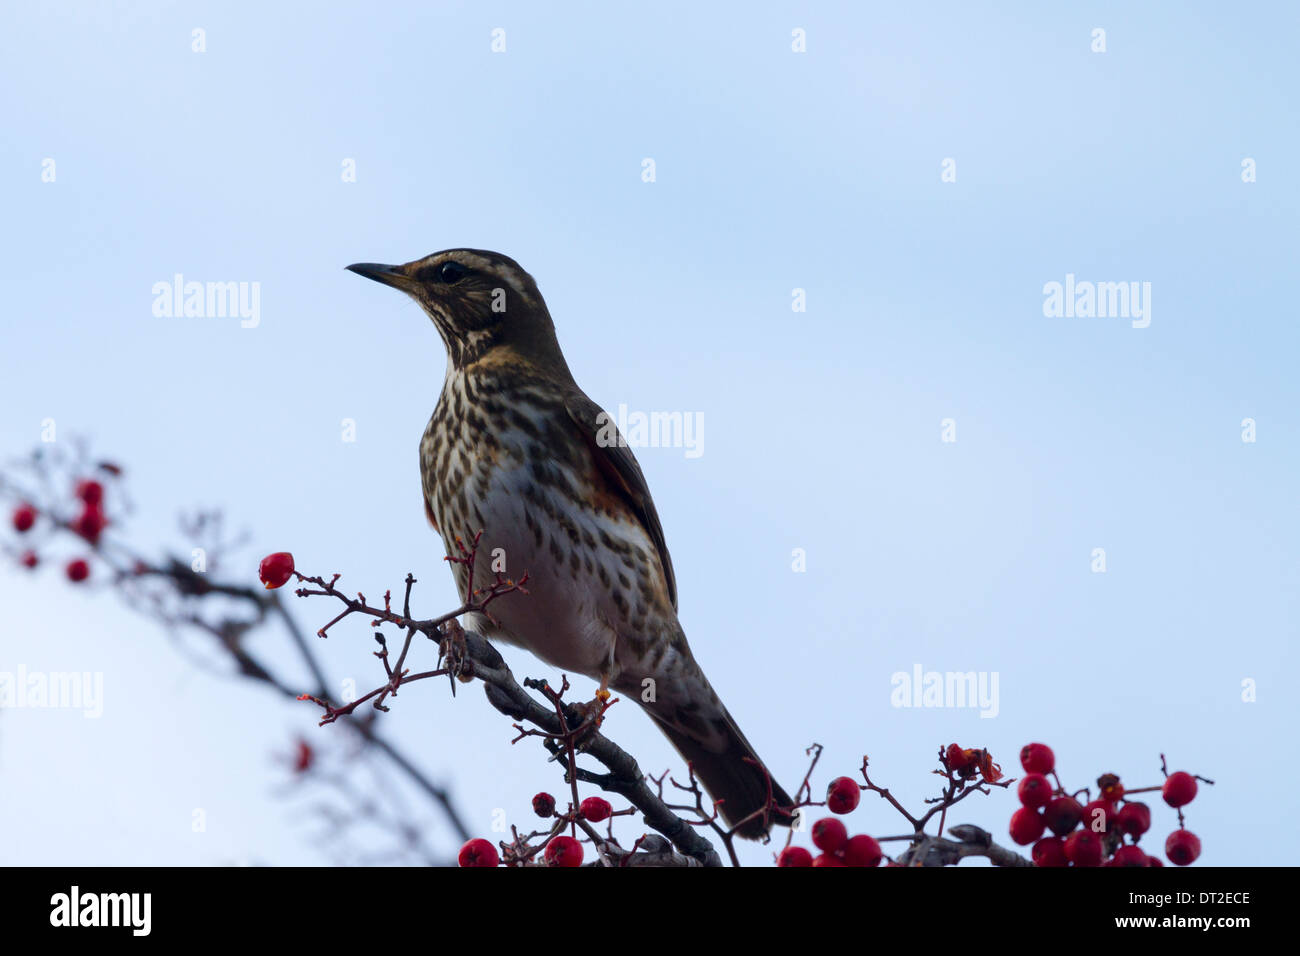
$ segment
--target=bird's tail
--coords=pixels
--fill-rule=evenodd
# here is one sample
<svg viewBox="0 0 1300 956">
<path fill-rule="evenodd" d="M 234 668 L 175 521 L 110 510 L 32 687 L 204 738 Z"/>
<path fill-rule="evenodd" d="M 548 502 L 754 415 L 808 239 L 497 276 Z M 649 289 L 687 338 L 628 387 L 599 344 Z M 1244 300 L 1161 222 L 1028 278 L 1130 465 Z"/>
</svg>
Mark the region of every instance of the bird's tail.
<svg viewBox="0 0 1300 956">
<path fill-rule="evenodd" d="M 720 802 L 720 814 L 730 827 L 738 826 L 737 835 L 750 839 L 759 839 L 767 835 L 774 823 L 790 827 L 794 821 L 791 798 L 772 777 L 724 707 L 720 723 L 724 725 L 725 749 L 718 751 L 707 747 L 683 729 L 660 720 L 661 728 L 683 758 L 691 764 L 698 779 L 713 799 Z M 656 711 L 646 708 L 654 717 Z"/>
</svg>

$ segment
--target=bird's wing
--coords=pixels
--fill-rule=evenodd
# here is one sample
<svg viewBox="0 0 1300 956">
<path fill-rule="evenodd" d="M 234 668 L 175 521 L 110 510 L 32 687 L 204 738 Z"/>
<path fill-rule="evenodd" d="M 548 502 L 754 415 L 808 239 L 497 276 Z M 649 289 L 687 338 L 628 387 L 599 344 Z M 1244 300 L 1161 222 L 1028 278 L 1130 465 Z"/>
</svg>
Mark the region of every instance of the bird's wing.
<svg viewBox="0 0 1300 956">
<path fill-rule="evenodd" d="M 660 521 L 643 474 L 633 454 L 622 438 L 612 418 L 582 392 L 576 390 L 566 397 L 565 407 L 569 416 L 577 426 L 584 441 L 590 449 L 598 471 L 616 493 L 626 501 L 658 551 L 672 605 L 677 609 L 677 593 L 673 568 Z"/>
</svg>

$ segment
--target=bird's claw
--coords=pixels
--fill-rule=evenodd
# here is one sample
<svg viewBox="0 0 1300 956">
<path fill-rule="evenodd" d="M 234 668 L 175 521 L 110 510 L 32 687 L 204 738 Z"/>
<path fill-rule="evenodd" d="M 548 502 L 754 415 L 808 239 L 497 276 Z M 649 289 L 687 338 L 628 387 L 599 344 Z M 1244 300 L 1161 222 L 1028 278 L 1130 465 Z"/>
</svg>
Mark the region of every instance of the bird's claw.
<svg viewBox="0 0 1300 956">
<path fill-rule="evenodd" d="M 473 679 L 473 664 L 468 652 L 464 631 L 458 621 L 452 619 L 442 626 L 442 639 L 439 643 L 439 666 L 445 666 L 449 676 L 466 683 Z"/>
</svg>

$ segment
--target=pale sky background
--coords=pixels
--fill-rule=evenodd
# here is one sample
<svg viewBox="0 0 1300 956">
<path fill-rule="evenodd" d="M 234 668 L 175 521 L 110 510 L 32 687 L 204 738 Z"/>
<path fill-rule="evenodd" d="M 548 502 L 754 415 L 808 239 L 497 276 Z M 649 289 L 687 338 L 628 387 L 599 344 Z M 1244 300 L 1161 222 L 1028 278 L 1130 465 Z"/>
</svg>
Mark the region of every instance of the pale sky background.
<svg viewBox="0 0 1300 956">
<path fill-rule="evenodd" d="M 1047 741 L 1072 788 L 1111 770 L 1133 785 L 1159 782 L 1159 759 L 1218 780 L 1188 810 L 1207 864 L 1294 863 L 1300 836 L 1280 822 L 1300 781 L 1295 756 L 1300 389 L 1296 372 L 1297 8 L 1184 4 L 594 4 L 9 4 L 0 33 L 1 455 L 30 450 L 46 417 L 127 466 L 138 513 L 121 536 L 160 555 L 181 508 L 220 505 L 252 541 L 227 572 L 253 584 L 259 556 L 277 549 L 372 595 L 416 573 L 421 614 L 452 608 L 455 594 L 422 511 L 415 449 L 444 375 L 436 332 L 410 301 L 342 270 L 351 261 L 403 261 L 455 245 L 509 253 L 537 278 L 578 381 L 603 406 L 702 414 L 705 454 L 640 449 L 677 570 L 683 623 L 698 657 L 747 735 L 787 788 L 798 785 L 811 741 L 826 745 L 818 785 L 871 757 L 873 776 L 919 810 L 939 744 L 987 745 L 1010 771 L 1024 742 Z M 287 793 L 276 758 L 301 734 L 327 748 L 347 735 L 255 685 L 217 677 L 103 589 L 69 587 L 58 570 L 68 543 L 36 575 L 0 568 L 0 669 L 103 672 L 103 718 L 50 709 L 0 712 L 0 862 L 14 864 L 317 864 L 333 860 L 308 812 L 320 792 Z M 471 688 L 454 700 L 434 682 L 406 691 L 382 723 L 489 837 L 493 810 L 528 828 L 532 793 L 561 790 L 560 774 Z M 1000 713 L 891 707 L 891 676 L 914 668 L 998 673 Z M 173 277 L 261 283 L 261 322 L 153 316 L 151 287 Z M 1151 282 L 1151 321 L 1043 317 L 1043 286 L 1070 273 L 1082 280 Z M 319 648 L 333 674 L 372 687 L 380 678 L 367 627 L 339 627 Z M 664 737 L 629 703 L 606 726 L 648 771 L 682 767 Z M 955 816 L 1005 837 L 1014 794 L 965 801 Z M 850 830 L 897 834 L 902 823 L 882 801 L 865 797 Z M 430 847 L 449 856 L 459 845 L 435 813 L 416 803 Z M 521 651 L 506 651 L 517 676 L 559 676 Z M 1157 797 L 1148 852 L 1177 824 Z M 323 603 L 297 602 L 309 630 L 335 613 Z M 791 52 L 792 29 L 807 30 L 807 53 Z M 340 441 L 342 419 L 357 421 L 356 443 Z M 1106 53 L 1091 53 L 1093 28 L 1106 29 Z M 793 288 L 806 289 L 807 312 L 791 312 Z M 1107 572 L 1091 572 L 1093 548 L 1105 548 Z M 944 158 L 956 160 L 957 182 L 940 182 Z M 944 418 L 956 420 L 957 442 L 940 442 Z M 1257 161 L 1258 182 L 1242 183 L 1245 157 Z M 506 30 L 506 53 L 490 52 L 495 27 Z M 191 51 L 193 28 L 206 30 L 206 53 Z M 807 572 L 791 571 L 794 548 L 806 549 Z"/>
</svg>

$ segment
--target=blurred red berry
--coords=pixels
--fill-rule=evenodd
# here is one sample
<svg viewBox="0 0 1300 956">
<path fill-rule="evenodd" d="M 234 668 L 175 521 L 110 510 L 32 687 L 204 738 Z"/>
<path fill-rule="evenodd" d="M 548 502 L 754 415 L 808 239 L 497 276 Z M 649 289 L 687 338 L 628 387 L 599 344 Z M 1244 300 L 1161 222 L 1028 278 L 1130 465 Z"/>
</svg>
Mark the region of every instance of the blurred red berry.
<svg viewBox="0 0 1300 956">
<path fill-rule="evenodd" d="M 1152 856 L 1148 856 L 1146 865 L 1150 868 L 1155 867 L 1162 868 L 1164 864 L 1158 857 Z"/>
<path fill-rule="evenodd" d="M 811 833 L 812 841 L 817 848 L 825 852 L 833 853 L 841 849 L 849 839 L 845 825 L 833 816 L 817 820 L 813 825 Z"/>
<path fill-rule="evenodd" d="M 287 552 L 276 552 L 263 558 L 259 566 L 259 575 L 260 579 L 267 589 L 279 588 L 289 581 L 294 571 L 294 562 L 292 554 Z"/>
<path fill-rule="evenodd" d="M 101 533 L 108 523 L 102 509 L 97 505 L 87 504 L 79 515 L 70 525 L 72 531 L 84 539 L 93 546 L 98 544 Z"/>
<path fill-rule="evenodd" d="M 1046 774 L 1054 771 L 1054 754 L 1049 746 L 1039 743 L 1031 743 L 1024 746 L 1019 754 L 1022 766 L 1026 772 Z"/>
<path fill-rule="evenodd" d="M 1041 773 L 1033 772 L 1028 774 L 1023 778 L 1018 786 L 1017 794 L 1023 806 L 1031 808 L 1043 807 L 1051 801 L 1053 788 L 1051 782 Z"/>
<path fill-rule="evenodd" d="M 12 514 L 12 525 L 20 533 L 25 533 L 33 527 L 37 514 L 36 509 L 30 504 L 22 503 L 15 508 Z"/>
<path fill-rule="evenodd" d="M 74 495 L 87 505 L 94 506 L 101 505 L 103 498 L 103 485 L 92 479 L 82 479 L 76 486 Z"/>
<path fill-rule="evenodd" d="M 946 753 L 946 760 L 949 770 L 955 772 L 963 770 L 971 764 L 973 760 L 973 755 L 962 749 L 958 744 L 954 743 L 948 746 Z"/>
<path fill-rule="evenodd" d="M 545 858 L 548 865 L 555 867 L 580 867 L 584 856 L 582 844 L 576 839 L 570 836 L 561 835 L 553 838 L 547 845 L 545 851 Z"/>
<path fill-rule="evenodd" d="M 499 857 L 497 849 L 490 841 L 480 838 L 475 838 L 465 842 L 458 855 L 458 866 L 463 867 L 496 867 L 499 863 Z"/>
<path fill-rule="evenodd" d="M 822 853 L 815 858 L 812 863 L 812 867 L 843 867 L 847 865 L 841 858 L 834 854 L 828 853 Z"/>
<path fill-rule="evenodd" d="M 1149 807 L 1144 803 L 1128 802 L 1121 807 L 1116 816 L 1116 823 L 1122 832 L 1135 838 L 1139 837 L 1149 829 L 1151 819 Z"/>
<path fill-rule="evenodd" d="M 65 569 L 65 573 L 69 580 L 75 583 L 82 582 L 88 578 L 90 571 L 88 563 L 84 559 L 78 558 L 68 562 Z"/>
<path fill-rule="evenodd" d="M 1115 853 L 1111 862 L 1115 867 L 1146 867 L 1148 858 L 1146 853 L 1135 845 L 1123 845 Z"/>
<path fill-rule="evenodd" d="M 1195 777 L 1185 772 L 1180 771 L 1172 774 L 1166 779 L 1162 789 L 1163 798 L 1168 805 L 1175 808 L 1183 806 L 1191 802 L 1197 794 L 1198 786 Z"/>
<path fill-rule="evenodd" d="M 314 751 L 310 744 L 303 740 L 298 740 L 294 763 L 294 768 L 296 772 L 303 773 L 310 769 L 314 761 Z"/>
<path fill-rule="evenodd" d="M 612 813 L 612 808 L 609 802 L 597 795 L 583 800 L 580 805 L 580 815 L 585 819 L 594 823 L 599 823 L 609 818 Z"/>
<path fill-rule="evenodd" d="M 1076 828 L 1083 816 L 1083 807 L 1071 796 L 1061 796 L 1049 801 L 1044 810 L 1044 816 L 1046 824 L 1056 836 L 1064 836 Z"/>
<path fill-rule="evenodd" d="M 851 778 L 842 776 L 831 781 L 827 791 L 827 808 L 837 814 L 846 814 L 852 812 L 860 802 L 861 790 L 858 784 Z"/>
<path fill-rule="evenodd" d="M 1068 861 L 1064 851 L 1064 841 L 1059 837 L 1053 836 L 1040 839 L 1034 844 L 1031 855 L 1034 863 L 1040 867 L 1064 867 L 1068 865 Z"/>
<path fill-rule="evenodd" d="M 1180 829 L 1170 834 L 1166 841 L 1165 850 L 1169 860 L 1179 866 L 1185 866 L 1190 864 L 1198 858 L 1201 852 L 1201 842 L 1196 835 L 1185 829 Z"/>
<path fill-rule="evenodd" d="M 1111 804 L 1102 798 L 1088 803 L 1083 812 L 1083 823 L 1086 828 L 1096 833 L 1109 832 L 1115 825 L 1116 812 Z"/>
<path fill-rule="evenodd" d="M 1064 840 L 1064 851 L 1068 860 L 1076 867 L 1096 867 L 1101 865 L 1103 853 L 1103 847 L 1101 837 L 1090 830 L 1085 829 L 1073 832 Z"/>
<path fill-rule="evenodd" d="M 1009 831 L 1012 838 L 1016 843 L 1023 846 L 1033 843 L 1042 837 L 1045 825 L 1043 817 L 1037 810 L 1027 807 L 1020 807 L 1011 817 Z"/>
<path fill-rule="evenodd" d="M 37 567 L 39 563 L 39 559 L 36 553 L 31 550 L 25 550 L 20 557 L 20 563 L 25 567 L 29 569 L 33 569 Z"/>
<path fill-rule="evenodd" d="M 811 867 L 814 859 L 809 851 L 803 847 L 791 846 L 784 849 L 779 855 L 777 861 L 777 867 Z"/>
<path fill-rule="evenodd" d="M 883 857 L 883 852 L 879 844 L 872 836 L 860 834 L 849 838 L 842 848 L 841 855 L 846 865 L 852 867 L 878 867 Z"/>
<path fill-rule="evenodd" d="M 548 818 L 554 815 L 555 809 L 555 798 L 550 794 L 546 792 L 539 792 L 532 798 L 532 806 L 535 814 L 544 818 Z"/>
</svg>

